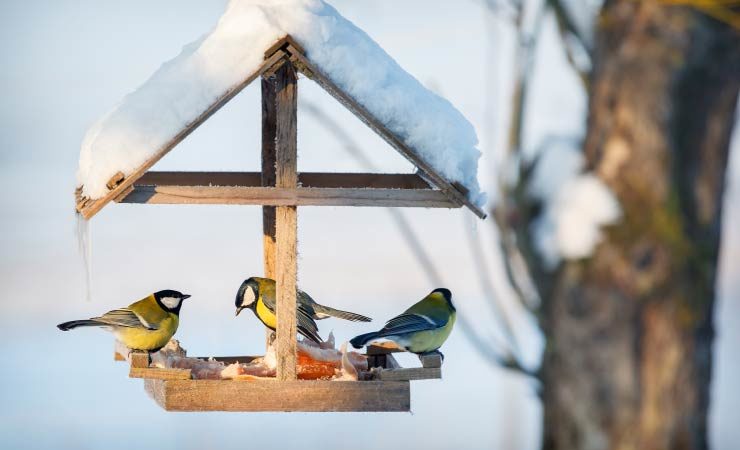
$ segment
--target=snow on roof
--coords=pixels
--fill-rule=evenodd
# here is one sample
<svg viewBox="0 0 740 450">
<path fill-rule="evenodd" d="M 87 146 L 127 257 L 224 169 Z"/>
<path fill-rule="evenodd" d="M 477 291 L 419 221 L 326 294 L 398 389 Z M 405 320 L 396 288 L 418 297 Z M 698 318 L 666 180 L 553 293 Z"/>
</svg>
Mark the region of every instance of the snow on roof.
<svg viewBox="0 0 740 450">
<path fill-rule="evenodd" d="M 178 56 L 162 65 L 142 86 L 128 95 L 112 110 L 91 127 L 83 140 L 77 177 L 84 196 L 94 199 L 102 198 L 108 191 L 106 183 L 119 171 L 128 176 L 153 156 L 168 142 L 227 91 L 242 82 L 262 65 L 265 50 L 288 33 L 305 48 L 307 58 L 324 71 L 333 81 L 413 149 L 432 167 L 451 182 L 459 182 L 469 190 L 468 198 L 481 207 L 485 200 L 477 182 L 477 167 L 480 154 L 475 129 L 452 104 L 430 91 L 403 69 L 371 38 L 322 0 L 231 0 L 215 28 L 206 36 L 186 46 Z"/>
</svg>

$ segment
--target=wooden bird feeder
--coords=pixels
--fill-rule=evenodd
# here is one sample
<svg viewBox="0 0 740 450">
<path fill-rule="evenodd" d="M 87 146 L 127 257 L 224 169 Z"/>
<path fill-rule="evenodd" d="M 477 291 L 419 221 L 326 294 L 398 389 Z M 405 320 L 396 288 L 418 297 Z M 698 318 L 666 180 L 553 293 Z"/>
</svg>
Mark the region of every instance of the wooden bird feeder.
<svg viewBox="0 0 740 450">
<path fill-rule="evenodd" d="M 372 376 L 361 377 L 359 381 L 297 380 L 296 343 L 297 206 L 358 206 L 456 208 L 465 206 L 483 219 L 486 215 L 467 198 L 465 188 L 444 178 L 400 138 L 339 87 L 306 57 L 302 48 L 287 35 L 269 48 L 259 69 L 220 97 L 195 120 L 184 128 L 153 157 L 127 176 L 119 173 L 109 181 L 107 196 L 94 200 L 82 197 L 81 188 L 76 191 L 77 211 L 88 220 L 110 202 L 146 204 L 206 204 L 263 205 L 264 275 L 276 280 L 276 343 L 277 375 L 275 380 L 255 381 L 192 379 L 190 370 L 151 367 L 148 353 L 132 353 L 118 347 L 115 359 L 130 361 L 130 377 L 145 379 L 145 388 L 159 405 L 169 411 L 410 411 L 410 380 L 441 378 L 441 359 L 437 356 L 422 357 L 420 368 L 401 368 L 392 353 L 398 349 L 370 345 L 367 354 Z M 313 80 L 417 167 L 417 174 L 321 173 L 297 173 L 297 72 Z M 148 172 L 153 165 L 220 108 L 259 76 L 262 88 L 262 173 L 236 172 Z M 252 357 L 228 357 L 215 360 L 248 362 Z"/>
</svg>

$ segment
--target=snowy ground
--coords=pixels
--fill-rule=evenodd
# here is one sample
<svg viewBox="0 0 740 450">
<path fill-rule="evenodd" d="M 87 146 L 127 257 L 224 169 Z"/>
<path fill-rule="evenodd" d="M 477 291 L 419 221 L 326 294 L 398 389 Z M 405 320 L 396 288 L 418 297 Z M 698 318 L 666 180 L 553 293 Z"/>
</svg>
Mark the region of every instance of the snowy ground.
<svg viewBox="0 0 740 450">
<path fill-rule="evenodd" d="M 295 446 L 333 448 L 399 447 L 404 448 L 537 448 L 539 443 L 539 406 L 531 387 L 523 380 L 490 366 L 474 351 L 458 329 L 448 341 L 444 381 L 417 382 L 412 387 L 413 414 L 165 414 L 144 394 L 140 380 L 127 380 L 125 366 L 112 361 L 112 338 L 93 329 L 61 334 L 54 326 L 61 321 L 82 317 L 128 303 L 136 296 L 169 286 L 194 295 L 183 311 L 179 337 L 192 354 L 258 353 L 265 335 L 253 316 L 233 318 L 233 296 L 244 276 L 261 273 L 260 212 L 254 207 L 155 207 L 111 206 L 93 220 L 93 301 L 86 302 L 83 270 L 76 248 L 72 192 L 80 142 L 87 127 L 168 58 L 214 23 L 223 10 L 224 1 L 137 0 L 119 4 L 92 1 L 68 2 L 15 0 L 0 3 L 0 56 L 4 69 L 0 74 L 0 162 L 0 247 L 0 284 L 3 288 L 0 319 L 0 350 L 4 356 L 0 372 L 0 437 L 7 448 L 129 448 L 134 441 L 142 448 L 201 448 L 209 446 L 275 448 Z M 429 285 L 384 210 L 304 208 L 300 217 L 300 279 L 303 287 L 320 301 L 384 320 L 434 287 Z M 421 0 L 360 2 L 334 1 L 339 11 L 363 28 L 418 79 L 445 95 L 475 124 L 483 141 L 490 134 L 478 86 L 484 82 L 482 66 L 460 83 L 458 67 L 485 60 L 484 40 L 469 38 L 484 33 L 483 12 L 474 1 L 429 3 Z M 719 304 L 716 379 L 713 387 L 712 436 L 715 449 L 727 449 L 740 440 L 740 432 L 733 421 L 740 404 L 736 382 L 740 361 L 732 344 L 740 341 L 740 232 L 740 186 L 730 184 Z M 161 169 L 257 169 L 259 159 L 259 90 L 251 88 L 226 107 L 157 167 Z M 439 266 L 461 309 L 484 331 L 487 316 L 464 236 L 469 229 L 459 211 L 408 211 L 409 220 Z M 534 90 L 544 95 L 535 109 L 533 141 L 552 130 L 579 130 L 574 119 L 584 106 L 556 53 L 548 43 L 545 69 Z M 300 170 L 361 170 L 336 141 L 308 115 L 300 115 Z M 408 164 L 369 132 L 311 84 L 302 81 L 300 96 L 331 111 L 385 171 L 408 170 Z M 324 335 L 332 328 L 340 340 L 366 330 L 362 325 L 330 320 L 321 323 Z M 533 354 L 539 345 L 524 323 L 522 337 Z M 488 224 L 479 222 L 476 229 L 483 242 L 492 247 Z M 740 162 L 736 151 L 731 181 L 740 179 Z M 501 82 L 508 71 L 505 59 L 501 64 Z M 482 170 L 483 190 L 490 180 Z"/>
</svg>

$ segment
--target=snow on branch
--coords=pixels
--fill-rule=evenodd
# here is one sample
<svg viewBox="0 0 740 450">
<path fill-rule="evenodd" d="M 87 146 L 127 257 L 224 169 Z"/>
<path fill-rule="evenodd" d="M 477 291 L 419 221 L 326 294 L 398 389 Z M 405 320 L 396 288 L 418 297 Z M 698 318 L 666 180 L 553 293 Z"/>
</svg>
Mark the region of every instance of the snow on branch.
<svg viewBox="0 0 740 450">
<path fill-rule="evenodd" d="M 601 228 L 615 223 L 621 218 L 621 208 L 614 194 L 598 177 L 591 173 L 581 173 L 584 164 L 583 157 L 579 150 L 571 147 L 552 146 L 538 160 L 529 189 L 532 196 L 543 202 L 543 211 L 533 225 L 534 245 L 543 260 L 545 268 L 553 269 L 563 260 L 586 258 L 591 255 L 595 248 L 602 240 Z"/>
</svg>

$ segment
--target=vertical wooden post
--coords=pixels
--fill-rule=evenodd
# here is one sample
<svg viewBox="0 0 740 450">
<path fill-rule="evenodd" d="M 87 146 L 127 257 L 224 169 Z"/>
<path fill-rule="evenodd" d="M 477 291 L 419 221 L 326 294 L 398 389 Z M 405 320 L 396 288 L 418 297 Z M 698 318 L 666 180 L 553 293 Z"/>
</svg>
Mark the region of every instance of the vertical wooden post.
<svg viewBox="0 0 740 450">
<path fill-rule="evenodd" d="M 275 186 L 276 180 L 276 125 L 277 107 L 276 92 L 273 81 L 264 76 L 261 81 L 262 113 L 262 139 L 261 162 L 261 186 Z M 262 206 L 263 218 L 263 260 L 264 276 L 271 279 L 275 279 L 276 238 L 276 208 L 272 206 Z M 271 336 L 273 332 L 266 328 L 266 349 L 271 343 Z"/>
<path fill-rule="evenodd" d="M 273 269 L 276 282 L 276 297 L 277 335 L 276 342 L 277 380 L 296 380 L 296 309 L 297 259 L 297 210 L 295 206 L 274 207 L 274 262 L 270 262 L 270 236 L 269 221 L 271 212 L 267 209 L 263 213 L 263 222 L 265 229 L 265 263 L 266 273 Z M 286 59 L 280 67 L 267 73 L 263 80 L 263 180 L 269 180 L 269 173 L 265 177 L 265 161 L 269 168 L 271 148 L 274 149 L 275 187 L 296 187 L 298 179 L 297 172 L 297 77 L 293 65 Z"/>
<path fill-rule="evenodd" d="M 262 167 L 261 180 L 261 186 L 275 186 L 276 180 L 276 152 L 275 148 L 276 142 L 276 132 L 275 128 L 276 120 L 276 92 L 274 88 L 274 82 L 269 79 L 263 78 L 261 82 L 262 92 L 262 150 L 261 163 Z M 276 211 L 274 206 L 263 206 L 263 244 L 264 266 L 264 277 L 275 279 L 275 262 L 276 242 L 275 217 Z"/>
</svg>

